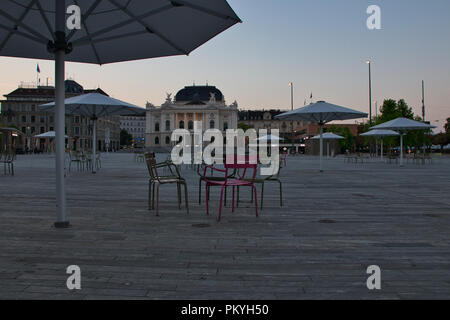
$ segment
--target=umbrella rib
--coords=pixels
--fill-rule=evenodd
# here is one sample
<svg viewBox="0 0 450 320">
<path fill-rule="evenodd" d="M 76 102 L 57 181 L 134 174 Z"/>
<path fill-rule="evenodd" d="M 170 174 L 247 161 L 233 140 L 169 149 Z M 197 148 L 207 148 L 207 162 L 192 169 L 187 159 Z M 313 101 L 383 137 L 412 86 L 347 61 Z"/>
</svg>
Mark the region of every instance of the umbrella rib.
<svg viewBox="0 0 450 320">
<path fill-rule="evenodd" d="M 132 23 L 136 20 L 134 19 L 129 19 L 122 22 L 118 23 L 114 25 L 100 30 L 95 32 L 91 33 L 91 37 L 94 38 L 96 37 L 104 34 Z M 138 16 L 138 18 L 142 19 L 170 9 L 174 6 L 168 5 L 165 6 L 160 8 L 149 12 L 142 15 Z M 73 40 L 73 45 L 78 45 L 84 42 L 89 40 L 86 36 L 81 38 L 74 41 Z M 149 31 L 145 31 L 146 34 Z"/>
<path fill-rule="evenodd" d="M 39 0 L 35 2 L 38 8 L 42 18 L 43 18 L 44 22 L 46 25 L 50 34 L 52 35 L 54 41 L 55 40 L 56 40 L 55 36 L 50 23 L 41 5 Z"/>
<path fill-rule="evenodd" d="M 92 14 L 92 13 L 103 0 L 98 0 L 91 5 L 91 6 L 82 16 L 83 25 L 86 26 L 86 24 L 85 23 Z M 67 41 L 69 41 L 78 30 L 76 28 L 69 33 L 67 37 Z M 74 2 L 77 4 L 77 1 Z"/>
<path fill-rule="evenodd" d="M 156 35 L 172 47 L 178 51 L 188 56 L 188 52 L 180 48 L 171 41 L 154 29 L 152 28 L 140 18 L 131 12 L 126 8 L 121 7 L 115 0 L 109 0 L 109 2 L 110 2 L 120 9 L 126 14 L 132 18 L 144 27 L 149 33 L 153 33 Z"/>
<path fill-rule="evenodd" d="M 98 52 L 95 46 L 94 42 L 92 42 L 91 34 L 89 32 L 88 28 L 86 24 L 86 20 L 84 18 L 83 21 L 83 25 L 88 38 L 89 38 L 92 49 L 97 60 L 97 63 L 101 65 L 101 60 L 99 56 Z M 92 7 L 88 10 L 92 12 L 98 4 L 103 0 L 98 0 L 91 6 Z M 78 4 L 78 1 L 75 0 L 75 4 L 79 5 Z M 89 12 L 89 14 L 88 17 L 90 14 Z M 91 10 L 92 8 L 92 11 Z"/>
<path fill-rule="evenodd" d="M 15 27 L 19 26 L 23 28 L 38 38 L 40 38 L 45 41 L 49 41 L 46 37 L 35 30 L 29 27 L 20 20 L 23 20 L 29 12 L 31 8 L 35 3 L 38 0 L 32 0 L 27 8 L 23 14 L 20 18 L 21 19 L 17 19 L 10 15 L 6 12 L 5 11 L 0 9 L 0 15 L 4 17 L 8 20 L 15 23 L 17 26 Z M 10 31 L 13 33 L 10 35 L 14 34 L 14 31 Z"/>
<path fill-rule="evenodd" d="M 18 33 L 16 34 L 22 35 L 22 33 L 17 30 L 16 31 L 17 26 L 12 28 L 8 27 L 6 27 L 6 28 L 2 26 L 2 28 L 8 30 L 9 32 L 5 39 L 2 42 L 0 46 L 0 51 L 3 49 L 13 34 Z M 33 0 L 25 9 L 25 10 L 20 17 L 19 20 L 23 20 L 29 12 L 31 8 L 37 0 Z M 12 17 L 8 15 L 2 10 L 0 10 L 0 14 L 4 16 L 8 19 L 11 20 L 17 24 L 22 24 L 16 22 L 17 20 Z"/>
<path fill-rule="evenodd" d="M 127 37 L 145 34 L 148 34 L 148 31 L 136 31 L 138 32 L 133 32 L 127 33 L 120 35 L 113 36 L 101 38 L 93 40 L 91 41 L 94 43 L 106 42 L 107 41 L 115 40 Z M 87 40 L 82 40 L 84 41 L 77 42 L 77 46 L 82 46 L 87 45 L 91 42 Z"/>
<path fill-rule="evenodd" d="M 178 3 L 195 10 L 200 11 L 204 13 L 218 17 L 224 19 L 229 19 L 233 20 L 237 22 L 243 22 L 239 19 L 237 19 L 231 16 L 223 14 L 219 12 L 196 5 L 192 4 L 182 0 L 177 0 L 175 1 L 170 1 L 173 2 Z"/>
<path fill-rule="evenodd" d="M 46 40 L 44 41 L 40 39 L 34 37 L 26 33 L 25 33 L 18 31 L 14 31 L 13 34 L 19 35 L 25 38 L 27 38 L 41 44 L 47 44 L 48 41 Z M 5 29 L 3 30 L 11 31 L 11 27 L 10 27 L 0 24 L 0 29 Z M 2 49 L 3 51 L 4 46 L 6 45 L 7 41 L 5 41 L 0 47 L 0 53 Z"/>
</svg>

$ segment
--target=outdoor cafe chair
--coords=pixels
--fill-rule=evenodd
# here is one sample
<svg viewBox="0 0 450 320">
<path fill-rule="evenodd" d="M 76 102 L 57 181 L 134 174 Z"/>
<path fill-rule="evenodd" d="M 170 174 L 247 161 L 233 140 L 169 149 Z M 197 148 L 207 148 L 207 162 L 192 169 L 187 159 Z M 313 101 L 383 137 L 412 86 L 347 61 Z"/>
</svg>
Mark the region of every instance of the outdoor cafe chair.
<svg viewBox="0 0 450 320">
<path fill-rule="evenodd" d="M 177 167 L 170 161 L 166 161 L 162 163 L 156 163 L 155 153 L 145 153 L 145 157 L 150 178 L 149 181 L 149 187 L 148 202 L 149 210 L 155 210 L 155 188 L 156 190 L 156 215 L 159 216 L 159 189 L 161 185 L 170 184 L 177 184 L 178 206 L 181 210 L 181 185 L 185 186 L 184 187 L 186 211 L 187 209 L 187 214 L 189 214 L 187 183 L 185 179 L 181 176 L 179 171 Z M 166 168 L 170 171 L 170 175 L 166 176 L 159 174 L 158 169 L 162 169 Z"/>
<path fill-rule="evenodd" d="M 230 156 L 227 157 L 227 160 L 224 165 L 225 169 L 220 169 L 213 166 L 205 166 L 204 171 L 203 178 L 206 183 L 206 207 L 207 215 L 209 215 L 209 190 L 211 186 L 221 186 L 218 221 L 220 221 L 221 217 L 224 191 L 228 187 L 232 187 L 232 212 L 235 212 L 235 187 L 250 186 L 254 192 L 256 216 L 258 217 L 258 211 L 257 190 L 254 184 L 258 165 L 255 157 L 255 161 L 251 161 L 251 157 L 247 156 L 241 157 L 232 155 L 231 157 L 234 157 L 234 161 L 230 161 Z M 225 179 L 222 181 L 212 180 L 207 178 L 207 172 L 210 169 L 222 173 Z M 241 169 L 244 171 L 241 177 L 228 178 L 232 171 Z M 247 171 L 253 170 L 252 178 L 244 181 Z M 238 161 L 243 159 L 245 161 Z M 241 164 L 240 162 L 246 162 Z"/>
<path fill-rule="evenodd" d="M 261 184 L 261 200 L 260 209 L 263 210 L 264 194 L 264 188 L 266 183 L 275 182 L 279 184 L 280 206 L 283 207 L 283 195 L 282 182 L 280 179 L 280 173 L 283 166 L 281 160 L 279 164 L 279 169 L 277 173 L 276 174 L 265 177 L 255 178 L 254 181 L 255 184 Z M 238 187 L 237 190 L 237 207 L 239 207 L 240 197 L 240 187 Z M 249 181 L 252 179 L 243 177 L 244 181 Z M 253 201 L 253 196 L 252 199 Z"/>
<path fill-rule="evenodd" d="M 3 162 L 4 166 L 4 173 L 6 176 L 7 172 L 7 167 L 8 169 L 8 173 L 14 176 L 14 161 L 15 155 L 12 153 L 11 153 L 5 152 L 7 153 L 0 154 L 0 162 Z"/>
<path fill-rule="evenodd" d="M 81 160 L 77 152 L 73 151 L 70 151 L 69 154 L 69 173 L 71 170 L 71 166 L 73 162 L 77 164 L 77 168 L 80 172 Z"/>
<path fill-rule="evenodd" d="M 214 181 L 223 181 L 227 178 L 223 176 L 214 176 L 214 170 L 210 169 L 210 175 L 206 176 L 204 176 L 205 163 L 200 165 L 197 165 L 197 173 L 199 177 L 199 202 L 200 206 L 201 204 L 202 182 L 206 182 L 207 180 Z M 234 178 L 235 174 L 236 174 L 236 170 L 232 170 L 234 171 L 227 177 L 230 178 Z M 227 195 L 227 188 L 225 188 L 225 193 L 224 204 L 226 207 Z"/>
</svg>

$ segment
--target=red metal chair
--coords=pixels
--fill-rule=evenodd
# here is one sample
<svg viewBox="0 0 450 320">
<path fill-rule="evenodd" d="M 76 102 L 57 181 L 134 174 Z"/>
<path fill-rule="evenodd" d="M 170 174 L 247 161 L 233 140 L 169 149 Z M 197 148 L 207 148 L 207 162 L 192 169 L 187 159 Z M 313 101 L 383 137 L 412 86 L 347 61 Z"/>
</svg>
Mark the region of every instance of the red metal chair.
<svg viewBox="0 0 450 320">
<path fill-rule="evenodd" d="M 206 183 L 206 203 L 207 215 L 209 215 L 209 188 L 212 186 L 222 186 L 221 191 L 220 200 L 218 221 L 221 221 L 221 216 L 223 204 L 223 198 L 224 190 L 228 187 L 232 187 L 233 194 L 232 199 L 232 212 L 235 212 L 235 187 L 248 186 L 253 188 L 255 199 L 255 205 L 256 215 L 258 218 L 258 211 L 257 190 L 254 182 L 257 172 L 257 157 L 251 157 L 247 156 L 243 157 L 238 157 L 234 156 L 227 156 L 227 160 L 224 165 L 225 169 L 219 169 L 212 166 L 207 166 L 204 168 L 203 179 Z M 219 172 L 224 173 L 224 181 L 211 180 L 206 176 L 208 169 Z M 230 172 L 241 169 L 244 170 L 240 178 L 230 178 Z M 248 169 L 253 170 L 252 178 L 246 178 L 246 174 Z"/>
</svg>

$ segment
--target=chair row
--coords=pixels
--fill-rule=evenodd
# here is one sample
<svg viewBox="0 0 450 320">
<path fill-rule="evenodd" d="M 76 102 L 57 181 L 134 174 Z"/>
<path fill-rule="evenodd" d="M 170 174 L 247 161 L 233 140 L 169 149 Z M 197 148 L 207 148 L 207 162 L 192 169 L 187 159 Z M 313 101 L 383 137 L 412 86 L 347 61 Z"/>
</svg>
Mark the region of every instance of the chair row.
<svg viewBox="0 0 450 320">
<path fill-rule="evenodd" d="M 211 187 L 221 187 L 220 196 L 218 220 L 221 221 L 222 209 L 223 205 L 226 205 L 227 188 L 232 188 L 232 211 L 235 212 L 235 195 L 237 191 L 236 207 L 239 207 L 240 197 L 240 188 L 247 187 L 251 189 L 251 202 L 255 204 L 255 212 L 258 217 L 258 194 L 255 184 L 261 184 L 261 201 L 260 208 L 263 209 L 264 193 L 264 187 L 266 183 L 275 182 L 279 183 L 280 193 L 280 206 L 283 206 L 282 182 L 279 177 L 280 171 L 271 176 L 257 178 L 257 172 L 258 168 L 257 159 L 250 160 L 248 157 L 242 161 L 226 161 L 223 169 L 214 166 L 200 165 L 197 166 L 197 173 L 199 177 L 199 203 L 201 205 L 202 183 L 205 183 L 206 212 L 209 216 L 209 209 L 210 191 Z M 187 182 L 181 175 L 179 168 L 169 160 L 159 163 L 156 162 L 155 154 L 146 152 L 145 157 L 150 177 L 149 182 L 149 210 L 155 210 L 155 188 L 156 190 L 156 215 L 159 215 L 159 186 L 166 184 L 177 184 L 178 196 L 178 205 L 181 210 L 182 197 L 181 194 L 181 186 L 184 186 L 185 202 L 186 208 L 189 214 Z M 280 168 L 285 161 L 280 161 Z M 166 172 L 165 175 L 160 172 Z"/>
<path fill-rule="evenodd" d="M 4 174 L 6 175 L 8 170 L 8 174 L 14 176 L 14 161 L 16 156 L 14 153 L 10 153 L 6 152 L 4 153 L 0 153 L 0 163 L 3 163 L 4 167 Z"/>
</svg>

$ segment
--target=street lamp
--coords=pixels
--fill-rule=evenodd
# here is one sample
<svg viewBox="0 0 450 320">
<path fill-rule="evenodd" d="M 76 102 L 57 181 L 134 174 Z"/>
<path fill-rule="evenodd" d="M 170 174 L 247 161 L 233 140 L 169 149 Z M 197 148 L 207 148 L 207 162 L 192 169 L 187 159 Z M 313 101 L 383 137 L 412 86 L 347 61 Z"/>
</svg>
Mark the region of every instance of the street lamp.
<svg viewBox="0 0 450 320">
<path fill-rule="evenodd" d="M 365 62 L 368 64 L 369 70 L 369 116 L 370 114 L 369 119 L 370 119 L 369 122 L 371 126 L 372 124 L 372 94 L 371 77 L 371 62 L 372 61 L 368 60 Z"/>
<path fill-rule="evenodd" d="M 293 82 L 289 82 L 289 86 L 291 89 L 291 109 L 293 112 L 294 108 L 294 86 Z M 294 143 L 294 123 L 295 122 L 291 121 L 291 129 L 292 139 L 292 143 Z"/>
</svg>

